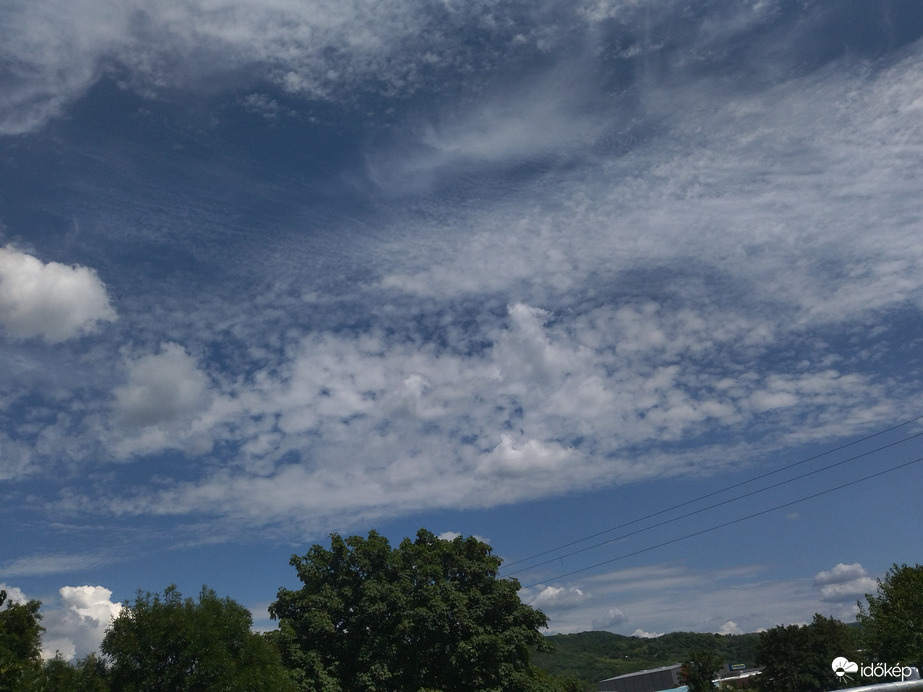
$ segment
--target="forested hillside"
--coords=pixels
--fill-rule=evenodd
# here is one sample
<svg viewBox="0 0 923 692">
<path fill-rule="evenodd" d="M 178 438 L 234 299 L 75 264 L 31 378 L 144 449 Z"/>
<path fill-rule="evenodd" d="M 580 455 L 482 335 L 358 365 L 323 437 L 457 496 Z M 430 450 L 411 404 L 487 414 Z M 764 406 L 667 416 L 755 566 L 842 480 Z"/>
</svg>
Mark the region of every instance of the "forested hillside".
<svg viewBox="0 0 923 692">
<path fill-rule="evenodd" d="M 586 684 L 586 689 L 595 689 L 595 681 L 644 669 L 683 662 L 691 652 L 701 650 L 714 652 L 728 662 L 754 665 L 759 634 L 725 635 L 684 632 L 676 632 L 653 638 L 626 636 L 603 631 L 593 631 L 574 634 L 549 635 L 548 640 L 555 648 L 554 653 L 537 653 L 533 658 L 534 665 L 554 675 L 574 679 Z"/>
</svg>

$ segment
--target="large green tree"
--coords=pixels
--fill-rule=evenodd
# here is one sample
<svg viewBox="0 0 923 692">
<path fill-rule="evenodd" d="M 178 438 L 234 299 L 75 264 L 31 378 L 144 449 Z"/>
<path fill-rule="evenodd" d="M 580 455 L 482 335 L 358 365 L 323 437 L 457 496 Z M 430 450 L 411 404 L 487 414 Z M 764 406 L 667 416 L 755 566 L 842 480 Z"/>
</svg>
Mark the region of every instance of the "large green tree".
<svg viewBox="0 0 923 692">
<path fill-rule="evenodd" d="M 900 565 L 894 564 L 884 578 L 878 580 L 877 594 L 867 594 L 868 608 L 859 602 L 859 612 L 857 618 L 862 627 L 865 648 L 875 660 L 893 665 L 902 664 L 920 666 L 923 662 L 923 566 L 918 564 L 912 567 L 905 564 Z"/>
<path fill-rule="evenodd" d="M 280 621 L 279 641 L 287 664 L 299 669 L 302 689 L 345 692 L 380 690 L 461 692 L 535 689 L 540 677 L 529 661 L 533 648 L 546 646 L 539 629 L 547 624 L 546 615 L 520 601 L 517 580 L 497 578 L 501 560 L 492 554 L 490 546 L 472 537 L 443 540 L 422 528 L 414 540 L 406 539 L 393 550 L 386 538 L 373 531 L 366 537 L 332 535 L 330 550 L 315 544 L 305 556 L 290 559 L 304 587 L 298 590 L 280 589 L 269 613 Z"/>
<path fill-rule="evenodd" d="M 713 681 L 717 672 L 722 666 L 724 662 L 720 656 L 710 651 L 697 651 L 692 653 L 682 664 L 680 672 L 680 681 L 687 686 L 690 692 L 711 692 L 714 686 Z"/>
<path fill-rule="evenodd" d="M 108 681 L 108 675 L 104 664 L 99 657 L 92 653 L 74 664 L 65 660 L 59 655 L 44 662 L 40 674 L 35 677 L 28 688 L 32 692 L 110 692 Z"/>
<path fill-rule="evenodd" d="M 40 624 L 41 616 L 39 612 L 41 603 L 34 599 L 25 603 L 15 603 L 7 601 L 7 592 L 0 589 L 0 690 L 18 691 L 32 689 L 34 683 L 41 670 L 41 635 L 44 629 Z"/>
<path fill-rule="evenodd" d="M 764 667 L 758 678 L 759 689 L 768 692 L 802 692 L 825 691 L 836 685 L 837 681 L 831 665 L 834 658 L 843 657 L 856 662 L 856 637 L 853 629 L 836 619 L 815 614 L 812 622 L 805 626 L 779 626 L 760 633 L 756 663 Z M 854 678 L 851 684 L 857 684 Z"/>
<path fill-rule="evenodd" d="M 110 662 L 110 688 L 116 692 L 177 692 L 181 691 L 214 692 L 229 690 L 245 692 L 278 692 L 295 689 L 282 665 L 278 653 L 267 639 L 250 631 L 252 617 L 248 609 L 228 598 L 219 598 L 214 591 L 203 587 L 197 601 L 182 596 L 175 586 L 169 586 L 162 594 L 138 593 L 133 603 L 128 602 L 106 632 L 101 649 Z"/>
</svg>

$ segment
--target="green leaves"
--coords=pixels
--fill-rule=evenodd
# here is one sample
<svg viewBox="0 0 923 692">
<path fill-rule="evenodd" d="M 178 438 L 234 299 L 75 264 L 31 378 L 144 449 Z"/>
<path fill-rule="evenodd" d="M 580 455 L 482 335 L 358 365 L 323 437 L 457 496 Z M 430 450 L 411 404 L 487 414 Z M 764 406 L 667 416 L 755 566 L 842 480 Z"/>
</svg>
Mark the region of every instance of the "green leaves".
<svg viewBox="0 0 923 692">
<path fill-rule="evenodd" d="M 723 666 L 723 659 L 717 654 L 707 651 L 697 651 L 690 654 L 689 658 L 681 664 L 680 679 L 683 684 L 688 686 L 690 692 L 710 692 L 714 689 L 713 682 L 716 672 Z"/>
<path fill-rule="evenodd" d="M 41 603 L 35 600 L 24 603 L 6 603 L 7 597 L 6 591 L 0 590 L 0 646 L 0 690 L 30 690 L 31 684 L 40 671 L 41 634 L 45 629 L 40 625 L 41 615 L 39 611 Z"/>
<path fill-rule="evenodd" d="M 545 644 L 538 630 L 548 622 L 544 614 L 520 602 L 517 581 L 497 579 L 500 562 L 488 545 L 470 537 L 445 541 L 422 529 L 413 540 L 405 539 L 396 550 L 374 530 L 366 538 L 331 536 L 330 550 L 315 544 L 304 557 L 293 556 L 291 562 L 304 586 L 297 591 L 281 589 L 269 612 L 281 622 L 280 644 L 287 666 L 301 664 L 307 689 L 370 690 L 526 690 L 536 675 L 529 662 L 532 648 Z"/>
<path fill-rule="evenodd" d="M 923 661 L 923 566 L 918 564 L 912 567 L 894 564 L 883 580 L 878 580 L 878 594 L 867 594 L 868 608 L 859 603 L 858 621 L 862 624 L 865 646 L 877 661 L 891 664 L 920 665 Z"/>
<path fill-rule="evenodd" d="M 836 658 L 842 656 L 854 661 L 857 657 L 855 631 L 835 618 L 815 614 L 812 623 L 806 626 L 778 626 L 760 634 L 757 663 L 764 667 L 758 679 L 759 689 L 771 692 L 798 692 L 825 691 L 839 683 L 832 672 L 831 663 Z"/>
<path fill-rule="evenodd" d="M 292 682 L 282 667 L 277 651 L 269 640 L 249 630 L 253 620 L 248 610 L 229 598 L 219 599 L 213 590 L 203 587 L 197 601 L 182 596 L 175 586 L 169 586 L 162 594 L 138 593 L 133 603 L 128 603 L 109 628 L 102 644 L 102 650 L 111 661 L 110 678 L 112 690 L 133 692 L 192 690 L 206 692 L 225 690 L 269 691 L 294 689 Z"/>
</svg>

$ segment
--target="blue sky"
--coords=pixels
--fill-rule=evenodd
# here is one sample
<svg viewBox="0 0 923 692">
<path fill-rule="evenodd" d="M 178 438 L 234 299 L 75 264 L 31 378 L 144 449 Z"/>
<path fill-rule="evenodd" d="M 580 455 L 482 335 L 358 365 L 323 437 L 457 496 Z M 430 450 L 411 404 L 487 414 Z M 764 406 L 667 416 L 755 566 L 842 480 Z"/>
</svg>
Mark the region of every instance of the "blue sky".
<svg viewBox="0 0 923 692">
<path fill-rule="evenodd" d="M 206 584 L 250 607 L 260 629 L 277 588 L 297 585 L 287 559 L 330 535 L 378 530 L 396 542 L 419 529 L 481 536 L 508 564 L 638 519 L 628 528 L 504 569 L 521 580 L 523 598 L 548 613 L 552 632 L 598 629 L 649 635 L 678 630 L 738 632 L 809 620 L 816 611 L 852 620 L 856 602 L 892 564 L 920 561 L 921 477 L 920 453 L 918 422 L 675 510 L 647 517 L 920 417 L 923 302 L 920 175 L 923 152 L 923 7 L 914 2 L 367 1 L 193 0 L 182 2 L 15 0 L 0 8 L 0 474 L 0 581 L 13 596 L 45 602 L 46 649 L 74 656 L 92 652 L 121 600 L 174 583 L 190 595 Z"/>
</svg>

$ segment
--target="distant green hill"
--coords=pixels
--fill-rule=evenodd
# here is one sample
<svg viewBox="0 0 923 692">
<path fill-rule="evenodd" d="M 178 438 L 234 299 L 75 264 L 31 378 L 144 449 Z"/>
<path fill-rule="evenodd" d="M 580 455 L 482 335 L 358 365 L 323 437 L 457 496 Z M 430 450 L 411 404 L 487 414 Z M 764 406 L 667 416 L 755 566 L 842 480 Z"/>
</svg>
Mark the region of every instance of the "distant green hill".
<svg viewBox="0 0 923 692">
<path fill-rule="evenodd" d="M 620 635 L 604 631 L 549 635 L 548 640 L 557 650 L 553 653 L 536 653 L 532 661 L 540 668 L 555 676 L 577 680 L 586 685 L 586 690 L 596 690 L 595 683 L 599 680 L 640 670 L 683 662 L 692 651 L 705 650 L 715 652 L 729 663 L 744 663 L 750 666 L 754 665 L 759 634 L 725 635 L 683 632 L 670 633 L 656 638 L 644 638 Z"/>
</svg>

